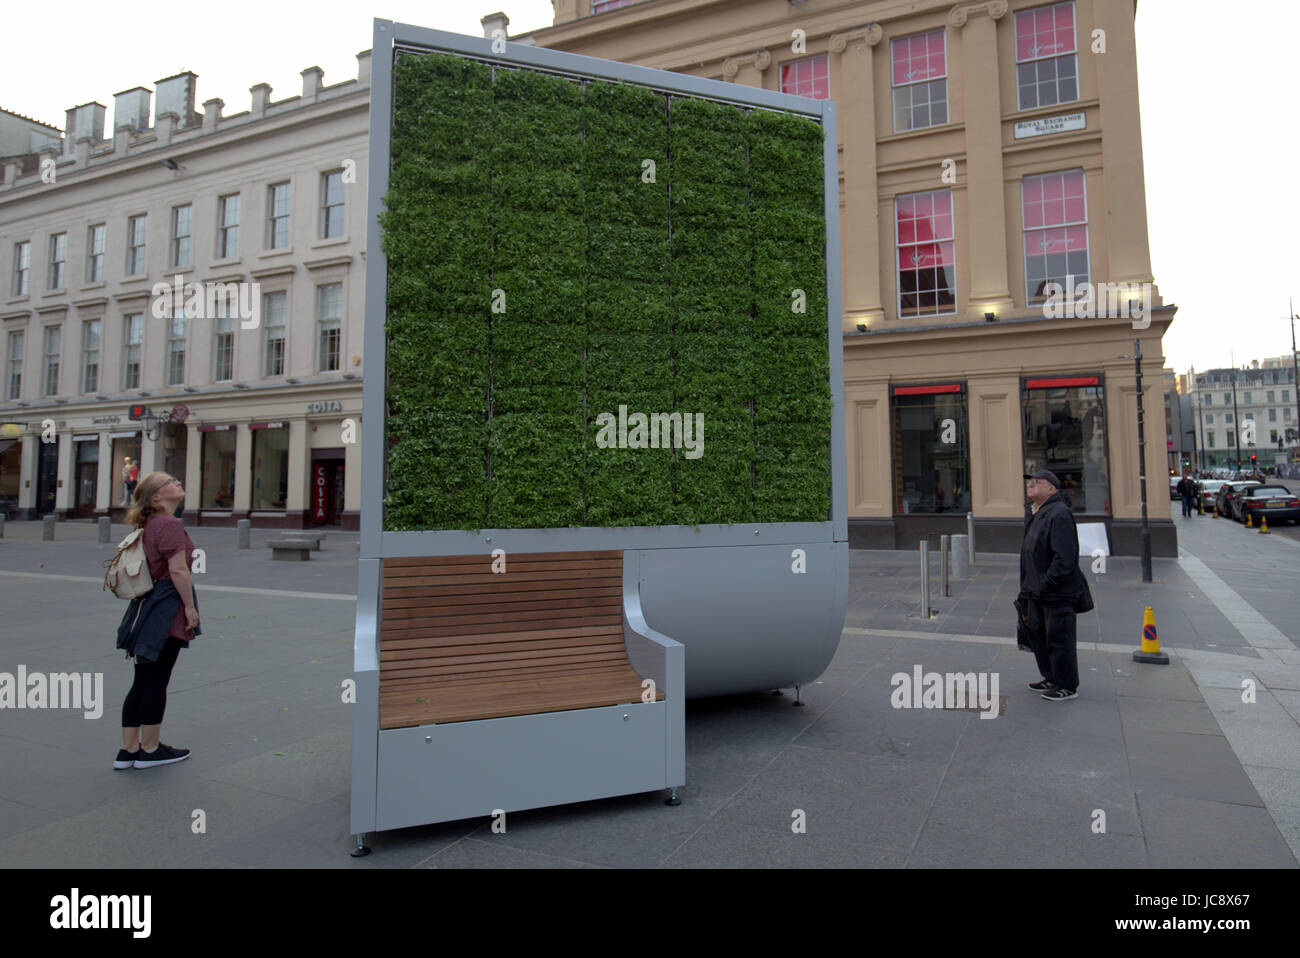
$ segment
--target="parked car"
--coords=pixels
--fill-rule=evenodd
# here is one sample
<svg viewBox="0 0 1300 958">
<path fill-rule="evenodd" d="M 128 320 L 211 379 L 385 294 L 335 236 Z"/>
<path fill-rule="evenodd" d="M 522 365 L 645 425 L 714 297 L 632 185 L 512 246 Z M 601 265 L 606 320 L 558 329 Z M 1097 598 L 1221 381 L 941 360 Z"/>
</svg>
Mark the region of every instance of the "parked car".
<svg viewBox="0 0 1300 958">
<path fill-rule="evenodd" d="M 1223 485 L 1224 480 L 1212 479 L 1199 481 L 1201 507 L 1207 513 L 1211 512 L 1215 504 L 1215 495 L 1220 487 Z"/>
<path fill-rule="evenodd" d="M 1235 501 L 1242 491 L 1262 484 L 1261 483 L 1245 480 L 1225 481 L 1217 492 L 1215 498 L 1215 502 L 1220 516 L 1236 519 Z"/>
<path fill-rule="evenodd" d="M 1170 481 L 1169 479 L 1171 501 L 1178 500 L 1180 497 L 1177 491 L 1178 484 L 1181 480 L 1181 476 L 1170 476 Z"/>
<path fill-rule="evenodd" d="M 1244 491 L 1237 497 L 1235 505 L 1243 523 L 1248 514 L 1257 526 L 1262 515 L 1274 523 L 1289 519 L 1292 523 L 1300 522 L 1300 499 L 1285 486 L 1260 484 Z"/>
</svg>

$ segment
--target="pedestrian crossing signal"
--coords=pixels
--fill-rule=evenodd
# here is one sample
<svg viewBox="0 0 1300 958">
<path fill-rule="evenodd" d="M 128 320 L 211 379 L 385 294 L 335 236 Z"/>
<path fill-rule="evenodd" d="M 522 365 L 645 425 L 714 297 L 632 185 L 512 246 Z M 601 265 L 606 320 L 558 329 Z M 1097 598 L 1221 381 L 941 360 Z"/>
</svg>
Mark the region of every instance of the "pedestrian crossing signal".
<svg viewBox="0 0 1300 958">
<path fill-rule="evenodd" d="M 143 404 L 134 404 L 129 407 L 129 419 L 132 421 L 138 421 L 144 418 L 147 410 Z"/>
</svg>

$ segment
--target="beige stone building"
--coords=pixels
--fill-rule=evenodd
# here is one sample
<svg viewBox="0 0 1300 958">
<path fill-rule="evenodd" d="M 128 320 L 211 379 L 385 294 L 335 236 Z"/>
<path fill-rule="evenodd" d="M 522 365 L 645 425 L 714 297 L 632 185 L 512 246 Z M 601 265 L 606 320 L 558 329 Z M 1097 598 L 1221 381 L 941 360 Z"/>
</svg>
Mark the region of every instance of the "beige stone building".
<svg viewBox="0 0 1300 958">
<path fill-rule="evenodd" d="M 305 69 L 301 93 L 275 101 L 267 84 L 252 87 L 250 109 L 226 116 L 219 98 L 195 111 L 195 74 L 184 73 L 115 95 L 112 127 L 105 131 L 105 106 L 92 102 L 68 110 L 65 132 L 0 111 L 0 414 L 0 509 L 29 518 L 54 512 L 63 518 L 123 515 L 130 480 L 163 469 L 187 483 L 186 521 L 226 525 L 246 517 L 263 526 L 357 525 L 359 516 L 362 343 L 369 89 L 369 51 L 359 55 L 358 76 L 326 87 L 319 67 Z M 133 407 L 152 415 L 133 419 Z"/>
<path fill-rule="evenodd" d="M 945 0 L 609 0 L 555 0 L 555 25 L 512 40 L 838 101 L 844 315 L 843 319 L 850 540 L 855 547 L 910 548 L 922 537 L 965 530 L 965 513 L 974 512 L 979 549 L 1018 550 L 1024 509 L 1023 472 L 1047 466 L 1061 477 L 1079 520 L 1106 523 L 1115 554 L 1137 552 L 1140 516 L 1135 339 L 1141 339 L 1146 468 L 1154 554 L 1176 555 L 1176 537 L 1167 513 L 1161 338 L 1174 317 L 1154 287 L 1149 255 L 1135 51 L 1135 0 L 984 0 L 956 3 Z M 1052 302 L 1053 281 L 1066 298 L 1091 302 Z M 488 34 L 505 20 L 496 14 L 483 20 Z"/>
</svg>

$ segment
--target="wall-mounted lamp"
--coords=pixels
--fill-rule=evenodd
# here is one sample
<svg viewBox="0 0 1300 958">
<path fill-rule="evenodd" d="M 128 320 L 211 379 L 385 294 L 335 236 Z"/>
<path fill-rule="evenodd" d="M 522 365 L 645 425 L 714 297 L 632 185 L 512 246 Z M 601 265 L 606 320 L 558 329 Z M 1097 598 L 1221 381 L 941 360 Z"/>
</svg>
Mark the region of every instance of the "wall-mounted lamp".
<svg viewBox="0 0 1300 958">
<path fill-rule="evenodd" d="M 857 323 L 856 327 L 859 332 L 867 332 L 867 325 L 864 323 Z"/>
<path fill-rule="evenodd" d="M 990 311 L 991 312 L 985 312 L 984 317 L 987 322 L 992 322 L 996 321 L 996 316 L 994 312 Z"/>
</svg>

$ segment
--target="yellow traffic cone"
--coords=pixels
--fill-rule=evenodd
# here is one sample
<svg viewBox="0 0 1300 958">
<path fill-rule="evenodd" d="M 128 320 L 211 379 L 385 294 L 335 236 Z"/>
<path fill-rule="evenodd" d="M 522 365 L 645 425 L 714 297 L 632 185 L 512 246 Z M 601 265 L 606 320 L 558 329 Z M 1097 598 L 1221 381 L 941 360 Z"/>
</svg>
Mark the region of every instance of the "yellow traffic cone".
<svg viewBox="0 0 1300 958">
<path fill-rule="evenodd" d="M 1253 528 L 1252 514 L 1247 511 L 1246 518 L 1246 522 L 1245 524 L 1247 528 Z"/>
<path fill-rule="evenodd" d="M 1213 508 L 1213 518 L 1219 518 L 1219 513 L 1217 507 L 1217 501 Z"/>
<path fill-rule="evenodd" d="M 1259 530 L 1260 534 L 1269 534 L 1270 532 L 1267 525 L 1266 515 L 1261 515 L 1261 524 Z"/>
<path fill-rule="evenodd" d="M 1152 606 L 1145 606 L 1142 637 L 1140 650 L 1133 653 L 1133 661 L 1158 664 L 1169 664 L 1169 657 L 1160 650 L 1153 610 Z"/>
</svg>

